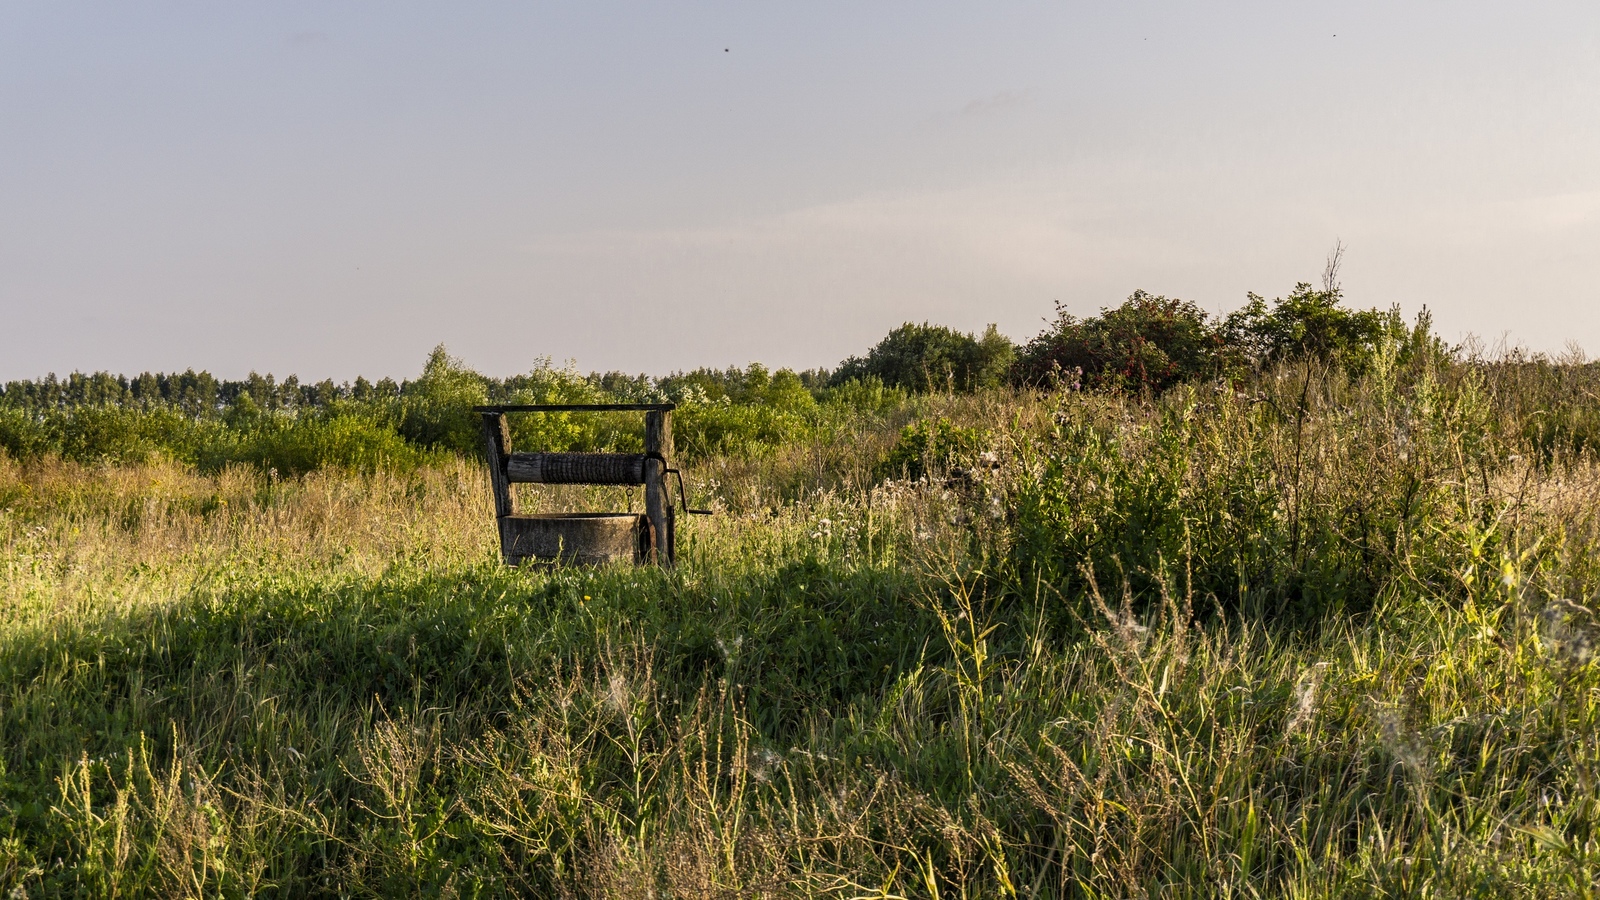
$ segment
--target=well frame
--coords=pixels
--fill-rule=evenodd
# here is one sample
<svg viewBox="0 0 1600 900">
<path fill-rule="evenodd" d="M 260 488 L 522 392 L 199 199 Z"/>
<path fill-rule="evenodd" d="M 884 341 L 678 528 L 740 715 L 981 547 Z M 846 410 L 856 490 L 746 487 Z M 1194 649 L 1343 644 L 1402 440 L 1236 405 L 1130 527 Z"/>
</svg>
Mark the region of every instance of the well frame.
<svg viewBox="0 0 1600 900">
<path fill-rule="evenodd" d="M 668 464 L 674 452 L 670 417 L 675 403 L 651 404 L 586 404 L 498 405 L 473 407 L 481 420 L 503 562 L 513 566 L 528 561 L 597 564 L 619 561 L 667 566 L 675 565 L 675 514 L 667 487 L 667 473 L 678 473 Z M 512 413 L 615 412 L 644 412 L 644 453 L 612 453 L 514 452 L 506 415 Z M 643 486 L 645 512 L 519 514 L 511 485 L 517 483 Z"/>
</svg>

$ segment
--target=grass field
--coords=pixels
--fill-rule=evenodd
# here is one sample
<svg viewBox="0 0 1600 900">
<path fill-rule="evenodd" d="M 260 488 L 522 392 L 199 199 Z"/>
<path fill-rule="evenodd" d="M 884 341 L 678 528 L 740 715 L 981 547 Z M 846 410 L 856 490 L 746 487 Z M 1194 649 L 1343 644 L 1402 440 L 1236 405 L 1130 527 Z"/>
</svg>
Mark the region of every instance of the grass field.
<svg viewBox="0 0 1600 900">
<path fill-rule="evenodd" d="M 1065 897 L 1588 897 L 1600 890 L 1600 689 L 1592 599 L 1599 584 L 1600 479 L 1587 431 L 1600 412 L 1589 367 L 1499 365 L 1430 356 L 1403 367 L 1382 360 L 1358 378 L 1308 362 L 1280 367 L 1249 386 L 1186 384 L 1159 396 L 1001 391 L 918 398 L 758 453 L 703 456 L 687 472 L 696 502 L 720 513 L 684 525 L 678 569 L 509 569 L 498 563 L 486 475 L 476 460 L 446 456 L 398 472 L 322 469 L 287 479 L 254 467 L 0 459 L 0 886 L 12 896 Z M 528 492 L 545 509 L 638 507 L 620 489 Z"/>
</svg>

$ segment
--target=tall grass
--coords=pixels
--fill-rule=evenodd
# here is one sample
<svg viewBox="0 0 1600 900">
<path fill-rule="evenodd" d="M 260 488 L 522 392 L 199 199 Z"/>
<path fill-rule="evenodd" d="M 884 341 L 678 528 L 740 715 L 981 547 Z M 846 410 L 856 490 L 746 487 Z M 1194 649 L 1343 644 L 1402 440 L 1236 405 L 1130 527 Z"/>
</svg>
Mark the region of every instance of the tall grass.
<svg viewBox="0 0 1600 900">
<path fill-rule="evenodd" d="M 296 478 L 233 465 L 206 471 L 173 462 L 0 462 L 4 578 L 0 620 L 0 885 L 20 896 L 1084 897 L 1589 896 L 1597 890 L 1600 694 L 1591 603 L 1600 478 L 1586 444 L 1544 440 L 1536 420 L 1583 421 L 1581 391 L 1538 403 L 1523 373 L 1438 358 L 1374 369 L 1358 380 L 1311 365 L 1289 366 L 1246 388 L 1191 384 L 1159 397 L 991 393 L 924 399 L 726 456 L 710 451 L 689 472 L 696 502 L 721 514 L 684 524 L 679 569 L 507 569 L 497 563 L 486 480 L 475 463 L 446 456 L 400 471 L 322 469 Z M 529 492 L 545 508 L 615 508 L 639 500 L 616 488 Z M 941 456 L 929 433 L 983 434 L 992 465 Z M 886 479 L 885 461 L 920 454 L 921 477 Z"/>
</svg>

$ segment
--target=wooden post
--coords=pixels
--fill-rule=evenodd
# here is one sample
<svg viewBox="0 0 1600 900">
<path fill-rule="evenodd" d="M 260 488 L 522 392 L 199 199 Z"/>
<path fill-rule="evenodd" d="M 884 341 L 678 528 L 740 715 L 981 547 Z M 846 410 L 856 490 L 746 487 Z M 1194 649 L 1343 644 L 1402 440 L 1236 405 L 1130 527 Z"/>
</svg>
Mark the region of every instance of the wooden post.
<svg viewBox="0 0 1600 900">
<path fill-rule="evenodd" d="M 515 505 L 507 474 L 507 461 L 511 451 L 511 440 L 505 414 L 483 413 L 482 418 L 486 457 L 489 469 L 497 519 L 515 515 Z"/>
<path fill-rule="evenodd" d="M 675 508 L 672 499 L 672 485 L 666 482 L 667 474 L 663 472 L 663 490 L 665 513 L 667 565 L 675 567 L 676 559 Z M 675 449 L 671 424 L 671 411 L 662 411 L 658 413 L 660 420 L 658 441 L 665 462 L 664 467 L 673 465 L 675 457 Z"/>
<path fill-rule="evenodd" d="M 651 531 L 651 553 L 658 564 L 670 566 L 675 562 L 675 554 L 672 511 L 667 483 L 666 468 L 673 452 L 673 446 L 669 411 L 653 410 L 645 413 L 645 475 L 644 500 Z"/>
</svg>

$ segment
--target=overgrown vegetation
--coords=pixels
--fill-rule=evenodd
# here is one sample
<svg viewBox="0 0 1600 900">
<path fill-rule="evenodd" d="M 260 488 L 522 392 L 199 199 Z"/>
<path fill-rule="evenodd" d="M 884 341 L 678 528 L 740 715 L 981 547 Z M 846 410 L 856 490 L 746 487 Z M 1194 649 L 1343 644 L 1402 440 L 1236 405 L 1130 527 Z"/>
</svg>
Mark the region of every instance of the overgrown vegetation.
<svg viewBox="0 0 1600 900">
<path fill-rule="evenodd" d="M 1206 328 L 1261 336 L 1257 349 L 1203 365 L 1161 389 L 1112 366 L 1043 390 L 997 386 L 965 393 L 751 368 L 650 379 L 585 377 L 546 365 L 509 389 L 436 352 L 422 378 L 378 399 L 339 398 L 291 413 L 252 397 L 212 411 L 95 403 L 43 412 L 15 403 L 11 436 L 55 427 L 44 449 L 0 456 L 0 888 L 19 896 L 1127 897 L 1170 896 L 1591 896 L 1600 885 L 1600 775 L 1596 536 L 1600 536 L 1597 371 L 1577 357 L 1484 359 L 1442 347 L 1418 326 L 1344 329 L 1337 304 L 1309 289 Z M 464 407 L 487 398 L 593 397 L 673 397 L 694 500 L 720 515 L 685 523 L 678 569 L 507 569 L 497 562 L 487 486 Z M 320 422 L 331 448 L 297 468 L 277 465 L 289 455 L 206 457 L 207 448 Z M 580 447 L 624 446 L 637 420 L 554 418 L 523 438 Z M 640 501 L 615 488 L 546 488 L 523 497 L 531 509 L 620 508 Z M 358 432 L 395 442 L 356 451 Z"/>
</svg>

